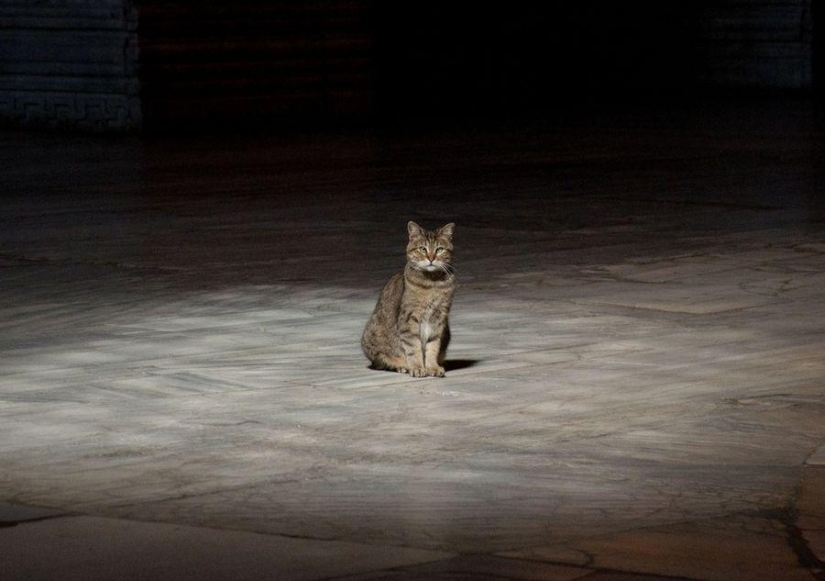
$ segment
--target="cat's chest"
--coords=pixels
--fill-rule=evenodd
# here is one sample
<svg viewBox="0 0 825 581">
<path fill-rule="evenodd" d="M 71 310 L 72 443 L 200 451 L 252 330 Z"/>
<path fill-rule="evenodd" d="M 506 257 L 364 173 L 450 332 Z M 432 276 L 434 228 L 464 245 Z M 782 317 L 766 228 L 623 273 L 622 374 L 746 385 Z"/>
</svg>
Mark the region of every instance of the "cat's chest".
<svg viewBox="0 0 825 581">
<path fill-rule="evenodd" d="M 422 343 L 426 344 L 430 338 L 434 337 L 440 334 L 440 330 L 443 326 L 446 312 L 441 303 L 437 302 L 426 306 L 421 313 L 419 321 L 419 333 Z"/>
<path fill-rule="evenodd" d="M 435 330 L 428 320 L 422 320 L 419 327 L 419 335 L 421 339 L 422 343 L 426 344 L 429 340 L 429 339 L 435 335 Z"/>
<path fill-rule="evenodd" d="M 449 308 L 451 293 L 441 292 L 430 292 L 428 293 L 419 295 L 414 298 L 409 306 L 411 310 L 415 311 L 421 321 L 434 319 L 443 316 L 443 312 Z"/>
<path fill-rule="evenodd" d="M 429 338 L 438 334 L 444 323 L 449 307 L 449 297 L 442 294 L 428 297 L 429 300 L 420 302 L 413 309 L 418 312 L 414 318 L 418 320 L 419 330 L 419 334 L 425 342 Z"/>
<path fill-rule="evenodd" d="M 402 317 L 408 322 L 412 321 L 417 324 L 418 330 L 423 340 L 438 335 L 445 324 L 452 300 L 453 290 L 452 286 L 445 285 L 433 288 L 423 289 L 411 284 L 406 290 L 402 306 Z"/>
</svg>

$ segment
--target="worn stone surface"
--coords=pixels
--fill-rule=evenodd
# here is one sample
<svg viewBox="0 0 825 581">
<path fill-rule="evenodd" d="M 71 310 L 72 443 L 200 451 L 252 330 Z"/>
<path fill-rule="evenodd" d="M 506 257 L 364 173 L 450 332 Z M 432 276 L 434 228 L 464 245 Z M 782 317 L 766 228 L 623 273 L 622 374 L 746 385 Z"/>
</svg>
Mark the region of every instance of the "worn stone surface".
<svg viewBox="0 0 825 581">
<path fill-rule="evenodd" d="M 94 517 L 66 517 L 0 529 L 0 543 L 3 547 L 3 558 L 0 562 L 0 579 L 39 581 L 62 579 L 69 581 L 181 579 L 224 580 L 229 579 L 262 580 L 276 578 L 293 580 L 326 578 L 330 576 L 396 567 L 445 558 L 444 553 L 392 547 L 377 547 L 344 542 L 327 542 L 189 527 L 178 525 L 121 521 Z"/>
<path fill-rule="evenodd" d="M 818 562 L 820 570 L 825 571 L 823 564 L 825 560 L 825 466 L 816 465 L 806 467 L 798 496 L 794 504 L 796 512 L 796 525 L 800 531 L 801 541 L 809 552 L 806 556 L 809 561 Z"/>
<path fill-rule="evenodd" d="M 381 556 L 390 547 L 484 556 L 492 571 L 507 562 L 512 579 L 554 566 L 553 575 L 647 574 L 698 579 L 804 579 L 822 575 L 819 452 L 825 439 L 825 247 L 821 131 L 804 109 L 778 107 L 653 117 L 580 120 L 566 127 L 467 134 L 166 141 L 112 140 L 8 133 L 0 135 L 0 164 L 7 196 L 0 217 L 0 501 L 98 517 L 370 546 Z M 447 378 L 425 380 L 368 369 L 357 342 L 382 283 L 403 264 L 404 226 L 410 218 L 429 226 L 455 220 L 458 278 Z M 414 576 L 409 567 L 387 572 L 379 561 L 361 574 Z M 460 559 L 463 569 L 438 575 L 482 575 Z M 2 529 L 13 537 L 38 522 Z M 332 567 L 326 577 L 356 572 Z"/>
<path fill-rule="evenodd" d="M 582 564 L 589 568 L 641 572 L 650 574 L 722 581 L 775 579 L 808 581 L 814 579 L 811 571 L 801 567 L 796 553 L 788 542 L 788 532 L 781 522 L 762 517 L 730 516 L 720 520 L 704 521 L 635 530 L 602 537 L 596 537 L 565 544 L 512 553 L 511 557 L 564 562 L 569 561 Z"/>
<path fill-rule="evenodd" d="M 521 560 L 480 555 L 468 555 L 392 570 L 348 577 L 346 581 L 372 581 L 461 580 L 483 580 L 509 579 L 523 581 L 571 581 L 588 577 L 593 574 L 593 570 L 583 568 L 549 564 L 536 561 Z"/>
<path fill-rule="evenodd" d="M 53 509 L 37 507 L 13 505 L 4 503 L 0 503 L 0 527 L 7 526 L 13 526 L 22 522 L 33 521 L 56 517 L 64 515 L 64 511 L 57 509 Z"/>
</svg>

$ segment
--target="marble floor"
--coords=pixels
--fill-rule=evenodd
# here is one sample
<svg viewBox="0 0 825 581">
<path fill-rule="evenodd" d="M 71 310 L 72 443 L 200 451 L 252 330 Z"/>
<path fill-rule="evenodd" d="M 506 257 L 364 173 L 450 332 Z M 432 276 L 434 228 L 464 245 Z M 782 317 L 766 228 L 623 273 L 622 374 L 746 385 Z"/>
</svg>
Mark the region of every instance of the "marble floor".
<svg viewBox="0 0 825 581">
<path fill-rule="evenodd" d="M 509 127 L 242 137 L 120 138 L 35 133 L 0 132 L 3 202 L 0 206 L 0 580 L 182 579 L 391 581 L 434 580 L 825 580 L 825 124 L 805 102 L 783 101 L 595 112 Z M 358 343 L 382 283 L 403 265 L 406 221 L 433 227 L 454 220 L 458 280 L 446 379 L 421 379 L 368 369 Z"/>
</svg>

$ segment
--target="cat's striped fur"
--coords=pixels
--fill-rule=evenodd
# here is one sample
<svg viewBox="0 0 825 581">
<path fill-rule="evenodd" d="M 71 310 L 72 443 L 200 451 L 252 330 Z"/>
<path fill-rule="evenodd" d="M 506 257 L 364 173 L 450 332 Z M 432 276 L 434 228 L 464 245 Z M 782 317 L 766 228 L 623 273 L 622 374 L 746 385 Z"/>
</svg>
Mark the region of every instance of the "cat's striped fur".
<svg viewBox="0 0 825 581">
<path fill-rule="evenodd" d="M 411 220 L 408 224 L 407 264 L 403 273 L 397 273 L 386 284 L 362 336 L 362 350 L 372 364 L 372 368 L 408 373 L 413 377 L 444 376 L 444 360 L 450 337 L 448 317 L 456 285 L 451 262 L 452 257 L 454 224 L 450 223 L 433 232 L 427 231 Z"/>
</svg>

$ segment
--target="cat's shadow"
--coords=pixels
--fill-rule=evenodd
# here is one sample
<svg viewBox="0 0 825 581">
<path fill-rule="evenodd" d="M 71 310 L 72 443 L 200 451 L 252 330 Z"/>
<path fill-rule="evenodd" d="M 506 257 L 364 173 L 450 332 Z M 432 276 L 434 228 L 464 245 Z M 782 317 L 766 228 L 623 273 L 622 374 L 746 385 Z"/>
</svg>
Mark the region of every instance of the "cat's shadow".
<svg viewBox="0 0 825 581">
<path fill-rule="evenodd" d="M 469 368 L 479 363 L 482 360 L 474 359 L 454 359 L 452 360 L 446 360 L 444 363 L 445 372 L 454 371 Z M 376 369 L 374 366 L 370 365 L 368 369 L 380 371 L 387 371 L 394 372 L 394 370 L 380 369 Z"/>
<path fill-rule="evenodd" d="M 446 372 L 464 369 L 472 367 L 479 363 L 482 360 L 474 359 L 447 359 L 444 363 L 444 367 Z"/>
</svg>

